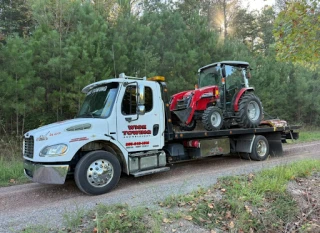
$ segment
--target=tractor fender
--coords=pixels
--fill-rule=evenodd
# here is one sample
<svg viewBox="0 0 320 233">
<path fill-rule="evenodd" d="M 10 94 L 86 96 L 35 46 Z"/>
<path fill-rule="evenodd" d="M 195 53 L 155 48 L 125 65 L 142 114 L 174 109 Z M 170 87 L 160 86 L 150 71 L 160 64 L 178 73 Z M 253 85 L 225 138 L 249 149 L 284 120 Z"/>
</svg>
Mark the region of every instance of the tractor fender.
<svg viewBox="0 0 320 233">
<path fill-rule="evenodd" d="M 236 113 L 239 109 L 239 101 L 243 94 L 248 91 L 254 91 L 254 88 L 252 87 L 248 87 L 250 88 L 243 88 L 237 93 L 234 103 L 234 110 Z"/>
</svg>

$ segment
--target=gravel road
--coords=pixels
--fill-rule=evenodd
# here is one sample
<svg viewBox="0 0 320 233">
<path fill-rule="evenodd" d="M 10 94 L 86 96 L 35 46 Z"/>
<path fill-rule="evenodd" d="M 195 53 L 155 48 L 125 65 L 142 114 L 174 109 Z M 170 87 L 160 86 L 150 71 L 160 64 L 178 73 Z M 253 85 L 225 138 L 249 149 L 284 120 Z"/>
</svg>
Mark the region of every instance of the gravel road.
<svg viewBox="0 0 320 233">
<path fill-rule="evenodd" d="M 9 232 L 19 232 L 27 226 L 38 225 L 38 224 L 53 227 L 61 226 L 64 220 L 63 214 L 74 211 L 76 208 L 85 209 L 91 209 L 97 204 L 101 203 L 105 204 L 126 203 L 132 206 L 142 205 L 145 206 L 151 206 L 162 200 L 169 195 L 187 193 L 195 189 L 200 186 L 205 187 L 214 184 L 218 178 L 222 176 L 244 174 L 281 164 L 285 164 L 306 158 L 320 159 L 320 141 L 317 142 L 294 144 L 284 146 L 285 151 L 284 156 L 274 157 L 262 162 L 249 161 L 240 159 L 236 156 L 213 157 L 191 162 L 176 164 L 172 166 L 169 172 L 162 173 L 136 178 L 129 176 L 123 176 L 120 181 L 117 187 L 110 193 L 98 196 L 88 196 L 81 193 L 77 188 L 73 181 L 69 181 L 64 185 L 45 185 L 33 183 L 2 188 L 0 188 L 0 233 Z"/>
</svg>

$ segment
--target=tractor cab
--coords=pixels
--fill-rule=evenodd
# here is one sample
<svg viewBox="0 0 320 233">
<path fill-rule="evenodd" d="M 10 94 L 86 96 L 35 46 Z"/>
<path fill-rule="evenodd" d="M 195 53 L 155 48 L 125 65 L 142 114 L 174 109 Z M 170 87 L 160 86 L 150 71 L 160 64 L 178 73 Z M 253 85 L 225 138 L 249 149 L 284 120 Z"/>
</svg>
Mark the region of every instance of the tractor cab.
<svg viewBox="0 0 320 233">
<path fill-rule="evenodd" d="M 232 109 L 232 103 L 235 95 L 243 88 L 249 88 L 248 78 L 250 78 L 250 72 L 249 63 L 245 62 L 231 61 L 224 61 L 226 62 L 214 63 L 203 67 L 198 70 L 199 74 L 199 80 L 198 85 L 199 87 L 212 86 L 218 86 L 220 93 L 220 101 L 222 105 L 225 103 L 228 110 Z"/>
</svg>

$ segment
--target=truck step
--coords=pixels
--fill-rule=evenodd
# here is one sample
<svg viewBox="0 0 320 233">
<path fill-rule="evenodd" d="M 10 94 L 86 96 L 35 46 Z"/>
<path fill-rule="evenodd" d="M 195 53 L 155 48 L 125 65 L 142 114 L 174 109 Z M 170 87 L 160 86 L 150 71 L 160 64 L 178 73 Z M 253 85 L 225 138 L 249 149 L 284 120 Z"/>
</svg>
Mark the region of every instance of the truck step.
<svg viewBox="0 0 320 233">
<path fill-rule="evenodd" d="M 152 174 L 166 171 L 170 170 L 170 167 L 160 167 L 162 168 L 158 168 L 150 170 L 143 171 L 132 173 L 131 173 L 134 177 L 138 177 Z"/>
</svg>

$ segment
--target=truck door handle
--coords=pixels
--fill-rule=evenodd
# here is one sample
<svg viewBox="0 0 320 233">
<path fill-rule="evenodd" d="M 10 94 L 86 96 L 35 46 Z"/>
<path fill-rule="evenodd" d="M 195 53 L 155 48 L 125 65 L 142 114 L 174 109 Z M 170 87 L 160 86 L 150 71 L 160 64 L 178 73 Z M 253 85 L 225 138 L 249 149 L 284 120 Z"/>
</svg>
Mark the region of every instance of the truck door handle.
<svg viewBox="0 0 320 233">
<path fill-rule="evenodd" d="M 153 127 L 153 136 L 156 136 L 158 134 L 159 130 L 159 124 L 155 124 Z"/>
</svg>

